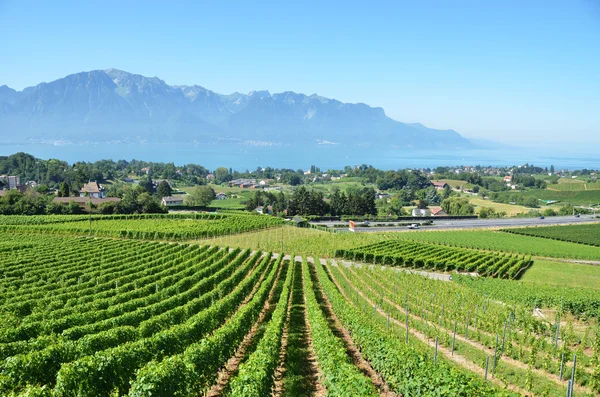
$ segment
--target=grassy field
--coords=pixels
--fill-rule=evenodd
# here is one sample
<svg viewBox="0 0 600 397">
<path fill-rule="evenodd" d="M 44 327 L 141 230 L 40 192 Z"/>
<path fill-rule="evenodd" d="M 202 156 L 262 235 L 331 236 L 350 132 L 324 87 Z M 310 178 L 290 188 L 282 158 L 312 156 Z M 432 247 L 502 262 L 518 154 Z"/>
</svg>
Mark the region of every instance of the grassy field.
<svg viewBox="0 0 600 397">
<path fill-rule="evenodd" d="M 548 187 L 549 190 L 564 191 L 575 191 L 596 190 L 600 190 L 600 183 L 596 182 L 588 183 L 586 179 L 560 178 L 557 184 L 549 184 Z"/>
<path fill-rule="evenodd" d="M 586 206 L 591 205 L 600 204 L 600 190 L 565 191 L 543 190 L 531 189 L 533 190 L 499 192 L 500 196 L 520 195 L 524 197 L 531 197 L 543 200 L 554 200 L 559 201 L 563 204 L 570 203 L 574 205 L 581 205 Z"/>
<path fill-rule="evenodd" d="M 451 231 L 423 231 L 416 233 L 394 233 L 394 238 L 439 243 L 481 249 L 527 254 L 542 257 L 569 258 L 595 260 L 600 260 L 600 248 L 562 241 L 550 241 L 544 238 L 516 235 L 498 231 L 481 230 Z"/>
<path fill-rule="evenodd" d="M 451 188 L 457 189 L 462 187 L 464 189 L 472 189 L 475 185 L 462 180 L 442 179 L 434 181 L 436 182 L 440 182 L 448 184 Z"/>
<path fill-rule="evenodd" d="M 586 288 L 600 290 L 600 266 L 571 263 L 537 259 L 532 267 L 527 271 L 521 279 L 524 282 L 543 285 L 547 285 L 566 286 L 578 288 Z"/>
<path fill-rule="evenodd" d="M 534 208 L 524 207 L 526 206 L 508 204 L 502 203 L 497 203 L 490 200 L 485 200 L 478 196 L 472 196 L 468 199 L 475 207 L 475 213 L 478 214 L 481 210 L 481 208 L 486 207 L 493 208 L 497 213 L 504 212 L 509 216 L 517 215 L 517 214 L 530 212 Z M 548 206 L 541 206 L 541 207 L 534 210 L 542 211 L 547 208 L 553 208 Z"/>
<path fill-rule="evenodd" d="M 519 228 L 505 229 L 506 232 L 524 235 L 544 238 L 578 243 L 596 246 L 600 246 L 600 224 L 587 224 L 583 225 L 567 225 L 540 227 Z"/>
</svg>

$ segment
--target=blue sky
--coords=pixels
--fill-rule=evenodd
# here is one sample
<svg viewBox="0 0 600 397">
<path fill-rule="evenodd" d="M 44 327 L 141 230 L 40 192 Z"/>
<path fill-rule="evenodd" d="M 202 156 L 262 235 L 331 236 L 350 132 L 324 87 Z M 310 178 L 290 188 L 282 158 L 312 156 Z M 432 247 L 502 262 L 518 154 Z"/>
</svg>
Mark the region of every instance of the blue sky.
<svg viewBox="0 0 600 397">
<path fill-rule="evenodd" d="M 133 1 L 48 1 L 0 0 L 0 83 L 18 89 L 81 71 L 113 67 L 148 76 L 158 76 L 170 84 L 198 84 L 221 93 L 267 89 L 274 93 L 289 90 L 383 107 L 390 117 L 405 122 L 420 122 L 430 127 L 457 130 L 463 135 L 516 143 L 544 141 L 550 144 L 574 140 L 600 143 L 600 0 L 529 1 L 389 1 L 339 2 L 317 1 L 177 1 L 173 2 Z"/>
</svg>

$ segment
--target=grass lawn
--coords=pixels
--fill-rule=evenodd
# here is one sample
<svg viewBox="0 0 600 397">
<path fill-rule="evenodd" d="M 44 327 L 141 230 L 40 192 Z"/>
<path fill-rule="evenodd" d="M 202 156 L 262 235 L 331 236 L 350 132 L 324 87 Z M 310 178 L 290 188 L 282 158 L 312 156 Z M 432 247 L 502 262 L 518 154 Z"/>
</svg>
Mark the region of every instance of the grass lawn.
<svg viewBox="0 0 600 397">
<path fill-rule="evenodd" d="M 560 178 L 557 184 L 549 184 L 547 188 L 550 190 L 563 191 L 575 191 L 596 190 L 600 190 L 600 183 L 596 182 L 592 183 L 588 183 L 583 179 Z"/>
<path fill-rule="evenodd" d="M 209 207 L 213 208 L 222 209 L 245 209 L 245 205 L 246 199 L 244 198 L 229 198 L 231 199 L 219 200 L 214 200 L 210 203 Z"/>
<path fill-rule="evenodd" d="M 559 205 L 570 203 L 574 205 L 589 205 L 600 204 L 600 190 L 563 191 L 559 191 L 544 189 L 545 190 L 535 189 L 530 190 L 499 192 L 499 196 L 506 196 L 519 195 L 525 197 L 532 197 L 544 200 L 556 200 L 561 202 Z"/>
<path fill-rule="evenodd" d="M 472 189 L 475 185 L 462 180 L 442 179 L 438 180 L 432 182 L 440 182 L 448 184 L 451 187 L 456 189 L 461 187 L 465 189 Z"/>
<path fill-rule="evenodd" d="M 536 259 L 533 266 L 527 270 L 520 281 L 537 284 L 548 284 L 581 288 L 588 288 L 600 290 L 600 266 L 594 265 L 579 264 Z"/>
<path fill-rule="evenodd" d="M 509 216 L 515 215 L 521 213 L 526 213 L 533 210 L 543 211 L 545 209 L 550 207 L 546 206 L 542 206 L 539 208 L 531 208 L 519 205 L 515 205 L 502 203 L 497 203 L 490 200 L 485 200 L 480 197 L 476 196 L 470 196 L 469 200 L 475 207 L 475 211 L 477 215 L 483 207 L 489 207 L 493 208 L 497 212 L 505 212 Z"/>
</svg>

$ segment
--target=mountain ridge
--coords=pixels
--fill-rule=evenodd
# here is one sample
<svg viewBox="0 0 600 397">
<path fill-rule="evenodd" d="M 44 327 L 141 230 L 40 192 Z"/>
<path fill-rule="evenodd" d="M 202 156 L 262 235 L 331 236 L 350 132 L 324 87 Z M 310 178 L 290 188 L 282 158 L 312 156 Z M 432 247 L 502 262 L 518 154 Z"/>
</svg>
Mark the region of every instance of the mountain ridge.
<svg viewBox="0 0 600 397">
<path fill-rule="evenodd" d="M 247 93 L 220 94 L 199 85 L 170 85 L 158 77 L 148 77 L 112 68 L 72 74 L 17 91 L 5 85 L 0 86 L 0 135 L 11 134 L 27 141 L 53 140 L 84 141 L 134 141 L 142 139 L 146 141 L 212 142 L 225 139 L 293 145 L 314 145 L 320 142 L 378 147 L 428 147 L 473 148 L 473 144 L 454 130 L 435 130 L 418 123 L 402 123 L 387 116 L 383 108 L 370 106 L 363 103 L 346 103 L 314 94 L 310 95 L 288 91 L 272 94 L 266 90 L 258 90 Z"/>
</svg>

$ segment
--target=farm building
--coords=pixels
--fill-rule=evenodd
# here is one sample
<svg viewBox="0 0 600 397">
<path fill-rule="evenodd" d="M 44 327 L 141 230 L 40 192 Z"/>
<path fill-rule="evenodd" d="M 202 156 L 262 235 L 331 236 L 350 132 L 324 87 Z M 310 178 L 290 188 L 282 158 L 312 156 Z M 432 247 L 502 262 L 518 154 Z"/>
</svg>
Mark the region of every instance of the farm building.
<svg viewBox="0 0 600 397">
<path fill-rule="evenodd" d="M 171 196 L 167 196 L 162 198 L 161 203 L 166 206 L 183 205 L 183 197 Z"/>
<path fill-rule="evenodd" d="M 429 209 L 425 209 L 413 208 L 412 211 L 412 216 L 415 217 L 426 217 L 431 215 L 430 211 Z"/>
<path fill-rule="evenodd" d="M 431 216 L 447 216 L 448 214 L 444 211 L 442 207 L 436 206 L 432 207 L 430 207 L 430 210 Z"/>
<path fill-rule="evenodd" d="M 446 189 L 444 188 L 448 187 L 448 184 L 444 182 L 441 182 L 433 181 L 432 184 L 436 189 L 441 190 Z"/>
</svg>

